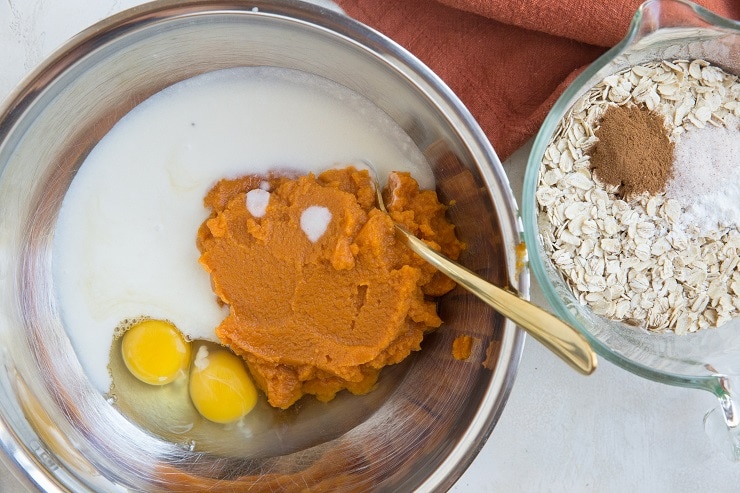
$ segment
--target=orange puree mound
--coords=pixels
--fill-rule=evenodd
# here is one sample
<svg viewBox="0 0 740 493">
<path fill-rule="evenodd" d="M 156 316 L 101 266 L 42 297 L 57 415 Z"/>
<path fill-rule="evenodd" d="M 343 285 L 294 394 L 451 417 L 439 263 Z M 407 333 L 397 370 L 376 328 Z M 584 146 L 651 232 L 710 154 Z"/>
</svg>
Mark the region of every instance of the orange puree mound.
<svg viewBox="0 0 740 493">
<path fill-rule="evenodd" d="M 293 179 L 277 176 L 263 177 L 251 176 L 218 182 L 205 198 L 205 205 L 213 211 L 198 231 L 198 247 L 201 252 L 200 262 L 210 274 L 213 288 L 220 301 L 229 306 L 230 313 L 215 330 L 220 340 L 245 359 L 253 376 L 273 407 L 287 408 L 307 393 L 329 402 L 342 389 L 358 394 L 370 392 L 383 366 L 400 362 L 419 346 L 425 332 L 442 324 L 431 296 L 443 295 L 455 285 L 395 240 L 392 219 L 375 207 L 374 193 L 368 173 L 350 168 L 328 170 L 317 177 L 311 174 Z M 454 227 L 444 218 L 446 207 L 440 204 L 434 191 L 419 191 L 417 183 L 406 173 L 392 173 L 389 179 L 389 213 L 418 236 L 452 258 L 457 258 L 464 245 L 455 238 Z M 312 206 L 325 207 L 331 216 L 321 236 L 313 243 L 301 225 L 302 213 Z M 254 217 L 247 208 L 246 192 L 259 187 L 269 189 L 269 202 L 262 217 Z"/>
<path fill-rule="evenodd" d="M 472 348 L 473 338 L 467 335 L 457 336 L 453 342 L 452 350 L 452 354 L 455 359 L 462 360 L 466 360 L 471 356 Z"/>
</svg>

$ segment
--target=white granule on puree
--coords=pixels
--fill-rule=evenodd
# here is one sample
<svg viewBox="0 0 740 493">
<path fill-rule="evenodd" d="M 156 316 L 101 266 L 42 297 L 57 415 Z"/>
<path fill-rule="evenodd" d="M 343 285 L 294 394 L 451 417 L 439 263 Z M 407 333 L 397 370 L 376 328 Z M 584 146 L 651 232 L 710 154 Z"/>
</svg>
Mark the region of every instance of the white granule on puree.
<svg viewBox="0 0 740 493">
<path fill-rule="evenodd" d="M 321 206 L 310 206 L 302 212 L 300 220 L 300 226 L 311 242 L 316 242 L 325 232 L 331 220 L 332 215 L 328 208 Z"/>
<path fill-rule="evenodd" d="M 248 191 L 246 195 L 246 207 L 252 216 L 259 218 L 264 216 L 270 199 L 270 193 L 262 188 L 259 188 Z"/>
</svg>

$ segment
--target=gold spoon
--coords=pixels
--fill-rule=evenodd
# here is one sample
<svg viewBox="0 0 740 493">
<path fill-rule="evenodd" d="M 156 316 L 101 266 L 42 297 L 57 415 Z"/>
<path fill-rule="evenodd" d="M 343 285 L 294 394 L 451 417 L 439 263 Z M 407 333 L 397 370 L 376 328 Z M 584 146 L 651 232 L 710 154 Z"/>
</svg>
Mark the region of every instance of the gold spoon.
<svg viewBox="0 0 740 493">
<path fill-rule="evenodd" d="M 575 369 L 588 376 L 597 368 L 597 359 L 595 353 L 583 335 L 575 329 L 550 313 L 520 297 L 517 293 L 494 285 L 481 278 L 471 271 L 439 253 L 394 221 L 394 225 L 398 235 L 408 248 L 504 316 L 518 325 Z M 387 214 L 376 172 L 370 163 L 365 162 L 374 184 L 379 208 Z"/>
</svg>

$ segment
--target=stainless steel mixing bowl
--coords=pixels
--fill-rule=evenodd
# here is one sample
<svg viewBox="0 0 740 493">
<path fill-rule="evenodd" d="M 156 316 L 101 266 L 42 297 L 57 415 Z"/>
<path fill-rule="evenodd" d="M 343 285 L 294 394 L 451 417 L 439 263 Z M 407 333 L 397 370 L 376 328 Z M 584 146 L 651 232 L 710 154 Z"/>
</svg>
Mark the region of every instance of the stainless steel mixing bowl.
<svg viewBox="0 0 740 493">
<path fill-rule="evenodd" d="M 497 283 L 528 292 L 528 272 L 517 271 L 515 247 L 520 233 L 514 200 L 499 160 L 466 108 L 433 73 L 391 40 L 335 12 L 297 2 L 179 1 L 154 2 L 116 15 L 79 34 L 24 80 L 0 109 L 0 357 L 0 442 L 10 466 L 27 485 L 48 491 L 155 491 L 334 490 L 444 490 L 453 484 L 486 441 L 502 411 L 515 376 L 524 336 L 510 323 L 467 294 L 456 289 L 438 304 L 445 326 L 424 340 L 423 351 L 384 371 L 377 389 L 364 397 L 346 396 L 326 405 L 309 400 L 270 429 L 280 446 L 268 453 L 215 450 L 181 437 L 173 440 L 137 425 L 92 387 L 82 371 L 60 319 L 51 273 L 51 248 L 61 201 L 86 155 L 123 115 L 148 97 L 174 83 L 205 72 L 237 66 L 269 65 L 301 70 L 338 82 L 373 102 L 401 126 L 426 157 L 435 174 L 439 194 L 444 201 L 456 200 L 449 212 L 468 248 L 460 262 Z M 475 337 L 472 358 L 461 362 L 451 356 L 452 340 L 463 334 Z"/>
</svg>

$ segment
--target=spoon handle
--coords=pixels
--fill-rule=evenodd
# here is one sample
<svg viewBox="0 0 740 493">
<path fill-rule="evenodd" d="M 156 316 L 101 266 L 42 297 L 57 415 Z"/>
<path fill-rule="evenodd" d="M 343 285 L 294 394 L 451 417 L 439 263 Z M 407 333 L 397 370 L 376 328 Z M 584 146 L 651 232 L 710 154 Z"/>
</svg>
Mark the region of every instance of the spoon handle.
<svg viewBox="0 0 740 493">
<path fill-rule="evenodd" d="M 431 249 L 422 241 L 396 224 L 396 229 L 400 234 L 405 243 L 411 250 L 486 303 L 498 312 L 518 325 L 575 369 L 586 375 L 592 374 L 597 365 L 596 356 L 589 343 L 581 333 L 550 313 L 507 290 L 489 283 L 462 266 Z"/>
</svg>

